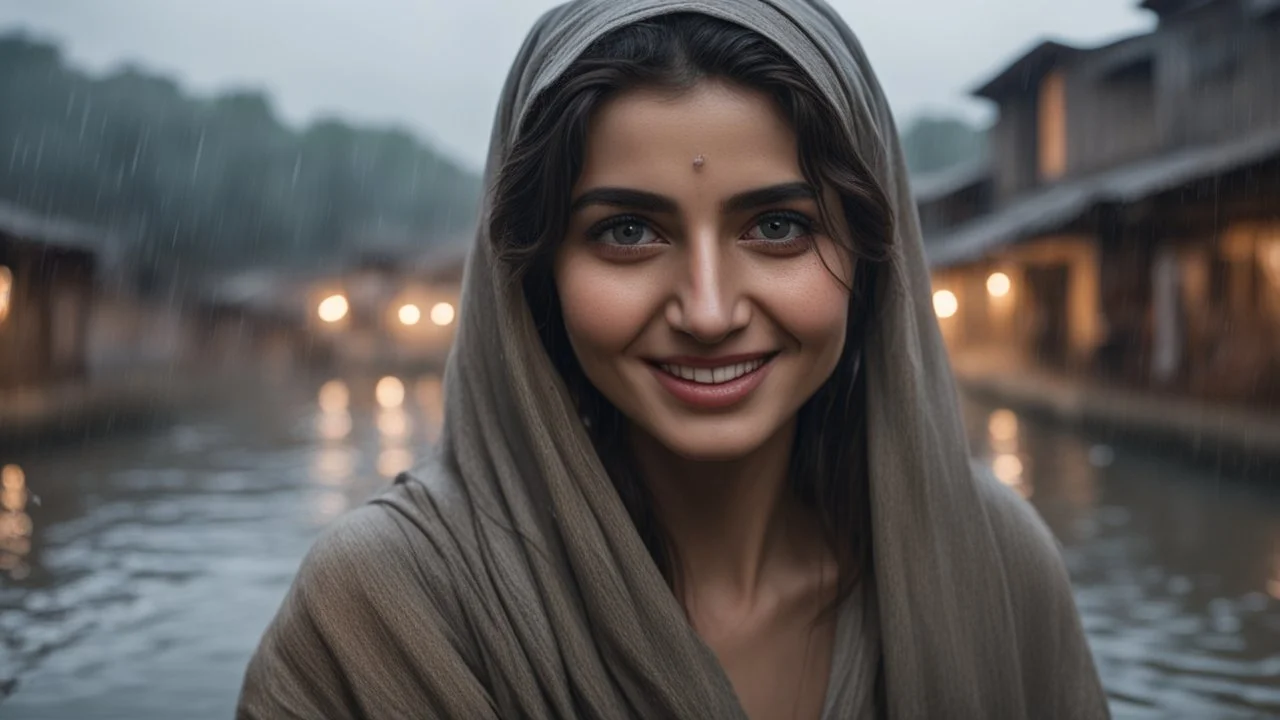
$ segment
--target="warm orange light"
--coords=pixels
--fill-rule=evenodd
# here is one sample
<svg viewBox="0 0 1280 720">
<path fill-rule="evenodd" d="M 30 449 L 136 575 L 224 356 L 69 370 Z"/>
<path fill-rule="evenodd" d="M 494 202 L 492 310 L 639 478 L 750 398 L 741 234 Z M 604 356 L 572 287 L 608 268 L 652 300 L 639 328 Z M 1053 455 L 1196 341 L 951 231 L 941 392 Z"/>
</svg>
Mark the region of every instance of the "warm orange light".
<svg viewBox="0 0 1280 720">
<path fill-rule="evenodd" d="M 387 439 L 401 439 L 409 435 L 412 427 L 410 417 L 403 409 L 396 408 L 382 410 L 377 417 L 377 426 L 380 433 Z"/>
<path fill-rule="evenodd" d="M 948 290 L 938 290 L 933 296 L 935 311 L 940 318 L 949 318 L 954 316 L 958 310 L 958 300 L 955 294 Z"/>
<path fill-rule="evenodd" d="M 353 422 L 350 413 L 343 411 L 327 412 L 317 416 L 316 421 L 317 432 L 322 439 L 334 442 L 342 440 L 349 436 L 353 428 Z"/>
<path fill-rule="evenodd" d="M 377 384 L 375 393 L 378 404 L 384 408 L 398 408 L 403 404 L 405 396 L 405 389 L 403 383 L 397 378 L 390 375 L 381 379 Z"/>
<path fill-rule="evenodd" d="M 1011 290 L 1012 284 L 1011 279 L 1005 273 L 997 272 L 990 275 L 987 281 L 986 286 L 989 294 L 993 297 L 999 298 L 1007 296 Z"/>
<path fill-rule="evenodd" d="M 11 270 L 6 266 L 0 265 L 0 322 L 4 321 L 9 313 L 12 295 L 13 277 Z"/>
<path fill-rule="evenodd" d="M 398 317 L 401 323 L 407 326 L 415 326 L 421 319 L 422 314 L 418 306 L 413 304 L 406 304 L 399 308 Z"/>
<path fill-rule="evenodd" d="M 347 410 L 349 403 L 349 388 L 343 380 L 332 380 L 325 383 L 319 391 L 318 403 L 322 411 L 328 413 L 338 413 Z"/>
<path fill-rule="evenodd" d="M 0 471 L 0 484 L 4 489 L 13 490 L 23 489 L 25 486 L 25 474 L 22 468 L 17 465 L 10 464 L 3 467 Z"/>
<path fill-rule="evenodd" d="M 455 309 L 453 305 L 447 302 L 439 302 L 432 307 L 430 313 L 430 317 L 433 323 L 439 326 L 446 326 L 452 323 L 455 318 Z"/>
<path fill-rule="evenodd" d="M 1017 485 L 1023 472 L 1023 465 L 1020 459 L 1016 455 L 1008 454 L 1004 454 L 996 457 L 993 463 L 993 472 L 1000 481 L 1008 485 Z"/>
<path fill-rule="evenodd" d="M 345 318 L 349 311 L 349 304 L 347 298 L 340 294 L 335 294 L 324 299 L 318 306 L 318 315 L 322 321 L 330 323 L 335 323 Z"/>
<path fill-rule="evenodd" d="M 1017 438 L 1019 428 L 1017 416 L 1009 409 L 1001 409 L 993 412 L 989 419 L 988 427 L 992 440 L 998 442 L 1009 442 Z"/>
</svg>

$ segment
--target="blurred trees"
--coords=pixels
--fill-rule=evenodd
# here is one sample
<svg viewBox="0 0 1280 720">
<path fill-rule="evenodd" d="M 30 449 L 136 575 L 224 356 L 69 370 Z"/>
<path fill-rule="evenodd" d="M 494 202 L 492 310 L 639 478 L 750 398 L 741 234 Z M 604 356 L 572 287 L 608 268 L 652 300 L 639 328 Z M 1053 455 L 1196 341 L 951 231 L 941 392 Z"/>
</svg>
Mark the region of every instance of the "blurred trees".
<svg viewBox="0 0 1280 720">
<path fill-rule="evenodd" d="M 0 36 L 0 197 L 36 211 L 68 217 L 109 228 L 132 243 L 123 252 L 134 265 L 152 273 L 235 269 L 251 265 L 317 265 L 339 253 L 358 248 L 369 236 L 394 237 L 423 247 L 467 229 L 474 221 L 480 180 L 401 130 L 361 130 L 335 120 L 320 121 L 300 132 L 282 125 L 262 93 L 238 92 L 211 99 L 189 97 L 172 81 L 129 67 L 98 79 L 67 66 L 57 47 L 18 35 Z"/>
</svg>

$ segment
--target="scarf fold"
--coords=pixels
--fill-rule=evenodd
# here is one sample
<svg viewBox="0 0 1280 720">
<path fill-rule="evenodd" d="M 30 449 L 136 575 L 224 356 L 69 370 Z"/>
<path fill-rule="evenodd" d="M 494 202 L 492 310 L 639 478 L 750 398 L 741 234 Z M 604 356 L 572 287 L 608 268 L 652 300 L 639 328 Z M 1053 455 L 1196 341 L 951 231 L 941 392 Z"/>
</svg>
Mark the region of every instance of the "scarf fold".
<svg viewBox="0 0 1280 720">
<path fill-rule="evenodd" d="M 745 719 L 734 690 L 714 655 L 693 631 L 629 519 L 540 340 L 522 294 L 493 257 L 486 221 L 489 196 L 465 275 L 458 334 L 445 375 L 445 428 L 436 459 L 413 475 L 400 476 L 392 490 L 334 523 L 312 549 L 247 670 L 237 717 L 676 718 Z M 822 0 L 578 0 L 547 12 L 532 30 L 514 62 L 499 103 L 485 175 L 491 189 L 527 109 L 594 40 L 626 24 L 667 13 L 700 12 L 739 24 L 773 40 L 809 75 L 844 122 L 844 131 L 891 201 L 895 219 L 894 256 L 878 282 L 884 293 L 864 347 L 874 575 L 841 609 L 823 718 L 1102 718 L 1108 712 L 1056 543 L 1028 504 L 969 462 L 952 376 L 932 306 L 930 282 L 903 155 L 886 100 L 853 33 Z"/>
</svg>

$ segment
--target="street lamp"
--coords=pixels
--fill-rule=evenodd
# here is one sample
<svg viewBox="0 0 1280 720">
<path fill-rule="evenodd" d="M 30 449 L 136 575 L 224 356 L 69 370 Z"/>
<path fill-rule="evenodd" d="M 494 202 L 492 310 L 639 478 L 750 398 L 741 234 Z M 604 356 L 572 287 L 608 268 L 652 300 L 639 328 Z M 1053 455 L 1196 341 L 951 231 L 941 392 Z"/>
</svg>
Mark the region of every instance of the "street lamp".
<svg viewBox="0 0 1280 720">
<path fill-rule="evenodd" d="M 455 310 L 453 305 L 447 302 L 439 302 L 433 306 L 430 312 L 430 316 L 433 323 L 439 326 L 446 326 L 452 323 L 455 317 Z"/>
<path fill-rule="evenodd" d="M 336 323 L 342 320 L 349 313 L 349 304 L 347 298 L 341 294 L 334 294 L 324 299 L 318 306 L 318 314 L 321 320 L 328 323 Z"/>
<path fill-rule="evenodd" d="M 989 276 L 986 286 L 989 294 L 993 297 L 998 298 L 1005 297 L 1011 291 L 1011 280 L 1008 275 L 1002 272 L 995 272 Z"/>
<path fill-rule="evenodd" d="M 939 290 L 934 293 L 933 300 L 936 314 L 941 318 L 946 319 L 954 316 L 958 310 L 958 300 L 955 294 L 948 290 Z"/>
<path fill-rule="evenodd" d="M 421 312 L 417 305 L 413 304 L 405 304 L 399 308 L 398 317 L 401 323 L 406 326 L 414 326 L 421 320 Z"/>
</svg>

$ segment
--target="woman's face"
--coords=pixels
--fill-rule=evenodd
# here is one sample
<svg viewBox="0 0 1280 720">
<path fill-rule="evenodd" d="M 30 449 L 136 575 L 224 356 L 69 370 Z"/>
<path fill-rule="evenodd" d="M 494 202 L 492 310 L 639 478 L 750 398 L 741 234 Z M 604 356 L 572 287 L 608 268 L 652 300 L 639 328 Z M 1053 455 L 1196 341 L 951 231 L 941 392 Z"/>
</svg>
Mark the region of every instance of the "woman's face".
<svg viewBox="0 0 1280 720">
<path fill-rule="evenodd" d="M 844 237 L 845 228 L 822 228 L 814 192 L 800 170 L 795 133 L 767 95 L 727 83 L 705 81 L 678 95 L 643 89 L 622 93 L 598 109 L 590 127 L 583 172 L 574 189 L 567 233 L 556 257 L 555 278 L 569 339 L 588 380 L 641 430 L 681 457 L 702 460 L 739 459 L 791 427 L 798 409 L 831 375 L 844 347 L 848 306 L 849 256 L 831 237 Z M 828 189 L 824 199 L 830 208 L 839 208 L 838 198 Z"/>
</svg>

